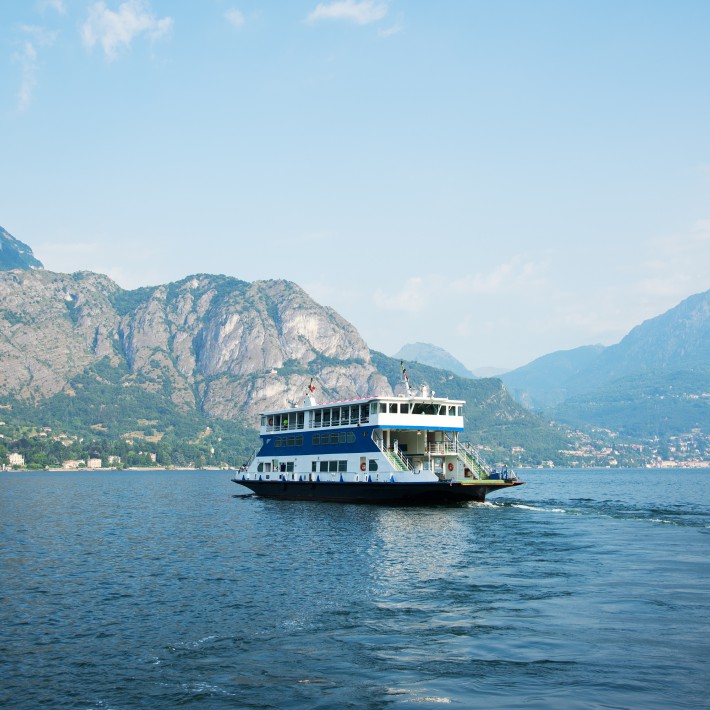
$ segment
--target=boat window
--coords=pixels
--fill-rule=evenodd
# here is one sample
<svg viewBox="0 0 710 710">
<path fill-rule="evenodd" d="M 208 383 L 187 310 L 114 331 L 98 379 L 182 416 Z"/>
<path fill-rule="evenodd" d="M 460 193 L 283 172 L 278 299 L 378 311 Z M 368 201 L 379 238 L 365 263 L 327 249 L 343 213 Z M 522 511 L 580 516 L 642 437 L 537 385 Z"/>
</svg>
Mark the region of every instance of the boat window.
<svg viewBox="0 0 710 710">
<path fill-rule="evenodd" d="M 312 461 L 312 472 L 314 472 L 315 473 L 317 469 L 317 463 L 316 461 Z"/>
<path fill-rule="evenodd" d="M 327 410 L 323 410 L 323 426 L 325 427 L 330 426 L 330 409 L 325 409 Z"/>
<path fill-rule="evenodd" d="M 303 435 L 297 435 L 295 438 L 295 445 L 298 446 L 302 446 L 303 444 Z"/>
<path fill-rule="evenodd" d="M 339 442 L 339 434 L 333 432 L 330 436 L 330 444 L 338 444 Z"/>
<path fill-rule="evenodd" d="M 457 407 L 458 412 L 458 416 L 463 416 L 463 407 L 459 406 L 460 407 Z"/>
<path fill-rule="evenodd" d="M 345 432 L 341 432 L 339 435 L 338 442 L 339 443 L 343 444 L 346 443 L 346 434 Z"/>
<path fill-rule="evenodd" d="M 421 403 L 415 403 L 414 405 L 413 403 L 412 413 L 415 414 L 423 414 L 424 412 L 424 405 Z"/>
<path fill-rule="evenodd" d="M 276 437 L 274 441 L 274 445 L 277 449 L 278 448 L 280 447 L 282 442 L 280 437 Z"/>
<path fill-rule="evenodd" d="M 286 467 L 286 471 L 289 472 L 293 472 L 294 470 L 294 463 L 292 462 L 287 462 Z"/>
<path fill-rule="evenodd" d="M 389 406 L 389 412 L 392 413 L 397 413 L 397 403 L 390 403 Z"/>
<path fill-rule="evenodd" d="M 333 460 L 329 462 L 329 472 L 337 472 L 338 470 L 338 462 L 337 460 Z"/>
<path fill-rule="evenodd" d="M 257 467 L 257 471 L 260 473 L 263 472 L 264 466 L 263 462 L 260 462 Z"/>
<path fill-rule="evenodd" d="M 387 404 L 385 403 L 380 403 L 380 413 L 386 413 L 387 411 Z"/>
<path fill-rule="evenodd" d="M 328 468 L 329 462 L 327 461 L 321 461 L 320 464 L 320 472 L 328 472 Z"/>
<path fill-rule="evenodd" d="M 455 416 L 456 412 L 456 410 L 455 406 L 449 406 L 448 409 L 448 415 L 451 416 Z"/>
<path fill-rule="evenodd" d="M 320 434 L 314 434 L 312 438 L 312 444 L 315 446 L 320 445 L 321 441 L 321 437 Z"/>
<path fill-rule="evenodd" d="M 347 443 L 354 443 L 355 441 L 355 434 L 352 432 L 348 432 L 347 435 Z"/>
<path fill-rule="evenodd" d="M 446 415 L 446 406 L 442 405 L 439 409 L 439 415 Z"/>
<path fill-rule="evenodd" d="M 322 418 L 322 414 L 320 410 L 318 410 L 314 412 L 314 427 L 318 429 L 321 425 Z"/>
<path fill-rule="evenodd" d="M 410 406 L 409 403 L 400 403 L 400 413 L 408 414 L 410 410 Z"/>
<path fill-rule="evenodd" d="M 268 463 L 268 462 L 264 464 L 264 471 L 266 472 L 270 472 L 271 470 L 271 463 Z"/>
<path fill-rule="evenodd" d="M 368 415 L 368 409 L 367 405 L 362 404 L 360 407 L 360 422 L 367 422 L 369 418 Z"/>
<path fill-rule="evenodd" d="M 378 465 L 376 460 L 374 459 L 370 459 L 368 463 L 368 470 L 371 471 L 377 471 L 378 469 Z"/>
<path fill-rule="evenodd" d="M 333 408 L 331 415 L 331 422 L 332 426 L 339 425 L 340 421 L 340 412 L 339 408 Z"/>
<path fill-rule="evenodd" d="M 378 408 L 378 404 L 377 402 L 373 402 L 371 403 L 370 404 L 370 414 L 375 415 L 373 414 L 377 414 Z"/>
<path fill-rule="evenodd" d="M 338 463 L 338 471 L 341 472 L 346 472 L 347 470 L 347 460 L 339 460 Z"/>
<path fill-rule="evenodd" d="M 261 425 L 262 427 L 266 426 L 267 422 L 267 417 L 263 415 L 262 414 L 261 421 Z"/>
</svg>

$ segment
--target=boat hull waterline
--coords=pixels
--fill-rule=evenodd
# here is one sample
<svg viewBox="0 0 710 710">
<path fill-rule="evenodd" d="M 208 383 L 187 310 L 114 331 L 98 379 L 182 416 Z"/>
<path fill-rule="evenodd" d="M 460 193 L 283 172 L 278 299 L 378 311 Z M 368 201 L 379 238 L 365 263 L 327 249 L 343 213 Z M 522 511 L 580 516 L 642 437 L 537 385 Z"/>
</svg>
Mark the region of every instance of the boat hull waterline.
<svg viewBox="0 0 710 710">
<path fill-rule="evenodd" d="M 283 480 L 265 481 L 240 479 L 237 475 L 232 481 L 246 487 L 258 496 L 275 499 L 397 504 L 428 504 L 462 502 L 484 502 L 488 494 L 520 485 L 523 481 L 497 481 L 493 480 L 464 482 L 432 482 L 410 483 L 372 482 L 355 482 L 287 481 Z"/>
</svg>

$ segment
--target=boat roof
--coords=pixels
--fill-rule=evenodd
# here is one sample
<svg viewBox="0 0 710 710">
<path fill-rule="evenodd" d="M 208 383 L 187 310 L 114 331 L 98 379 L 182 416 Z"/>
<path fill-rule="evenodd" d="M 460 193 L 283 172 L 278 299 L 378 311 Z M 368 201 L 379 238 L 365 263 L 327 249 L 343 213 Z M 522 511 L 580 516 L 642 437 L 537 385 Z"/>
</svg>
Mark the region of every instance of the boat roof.
<svg viewBox="0 0 710 710">
<path fill-rule="evenodd" d="M 260 416 L 264 416 L 338 406 L 342 406 L 356 404 L 365 404 L 374 401 L 399 402 L 402 401 L 436 403 L 458 405 L 464 405 L 466 400 L 456 400 L 445 397 L 438 397 L 430 395 L 415 394 L 407 395 L 400 394 L 398 395 L 384 395 L 368 396 L 352 399 L 337 400 L 322 402 L 316 402 L 312 397 L 310 402 L 306 399 L 303 404 L 290 407 L 271 410 L 265 410 L 260 412 Z"/>
</svg>

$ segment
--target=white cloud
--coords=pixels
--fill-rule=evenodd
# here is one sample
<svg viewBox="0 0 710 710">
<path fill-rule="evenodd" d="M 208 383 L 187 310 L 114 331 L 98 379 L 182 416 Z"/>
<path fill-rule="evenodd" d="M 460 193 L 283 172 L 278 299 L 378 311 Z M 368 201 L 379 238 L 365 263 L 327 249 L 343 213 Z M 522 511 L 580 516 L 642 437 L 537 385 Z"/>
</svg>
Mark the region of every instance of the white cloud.
<svg viewBox="0 0 710 710">
<path fill-rule="evenodd" d="M 224 16 L 231 25 L 238 29 L 239 29 L 245 24 L 245 19 L 243 13 L 236 9 L 233 8 L 226 11 Z"/>
<path fill-rule="evenodd" d="M 451 289 L 457 296 L 477 294 L 482 295 L 491 295 L 514 291 L 518 292 L 534 286 L 538 287 L 545 283 L 544 273 L 547 265 L 522 260 L 517 257 L 510 261 L 499 265 L 487 273 L 478 273 L 466 275 L 451 282 Z"/>
<path fill-rule="evenodd" d="M 23 44 L 22 48 L 15 56 L 15 61 L 19 63 L 21 76 L 17 107 L 19 111 L 23 112 L 27 110 L 31 102 L 33 93 L 37 83 L 37 53 L 32 41 L 26 40 Z"/>
<path fill-rule="evenodd" d="M 327 19 L 352 21 L 357 24 L 364 25 L 379 21 L 385 17 L 388 9 L 386 3 L 373 0 L 336 0 L 329 3 L 319 3 L 315 9 L 308 15 L 308 21 L 312 22 Z"/>
<path fill-rule="evenodd" d="M 38 47 L 52 45 L 57 35 L 40 27 L 27 25 L 23 25 L 19 28 L 23 35 L 20 48 L 13 56 L 13 61 L 20 66 L 20 85 L 18 93 L 17 109 L 21 112 L 26 111 L 30 106 L 38 80 Z"/>
<path fill-rule="evenodd" d="M 431 290 L 429 282 L 418 276 L 407 279 L 398 291 L 391 293 L 386 293 L 382 288 L 377 288 L 372 296 L 376 305 L 384 310 L 412 313 L 421 313 L 428 308 L 428 300 L 427 295 Z M 439 277 L 431 281 L 436 284 Z"/>
<path fill-rule="evenodd" d="M 402 29 L 400 25 L 396 24 L 390 27 L 378 30 L 378 36 L 384 39 L 399 33 Z"/>
<path fill-rule="evenodd" d="M 62 15 L 66 13 L 66 8 L 64 4 L 63 0 L 40 0 L 39 4 L 39 8 L 42 12 L 47 9 L 53 9 L 58 13 Z"/>
<path fill-rule="evenodd" d="M 103 1 L 96 2 L 91 6 L 88 17 L 82 28 L 82 37 L 85 45 L 90 48 L 99 43 L 108 59 L 114 59 L 120 47 L 129 47 L 136 37 L 143 34 L 153 41 L 159 39 L 170 31 L 174 20 L 170 17 L 157 18 L 151 13 L 143 0 L 127 0 L 121 4 L 116 12 L 109 9 Z"/>
<path fill-rule="evenodd" d="M 683 298 L 689 294 L 704 291 L 710 288 L 710 272 L 708 268 L 710 261 L 710 219 L 702 219 L 695 222 L 687 231 L 655 239 L 648 244 L 648 258 L 643 262 L 644 276 L 639 280 L 637 288 L 640 293 L 648 298 L 661 297 L 672 297 Z"/>
</svg>

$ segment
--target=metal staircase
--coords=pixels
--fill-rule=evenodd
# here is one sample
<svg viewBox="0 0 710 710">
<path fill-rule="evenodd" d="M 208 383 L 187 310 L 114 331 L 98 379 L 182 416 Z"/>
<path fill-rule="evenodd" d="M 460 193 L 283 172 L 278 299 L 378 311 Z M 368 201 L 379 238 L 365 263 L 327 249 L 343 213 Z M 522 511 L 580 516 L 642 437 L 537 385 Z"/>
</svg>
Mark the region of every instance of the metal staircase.
<svg viewBox="0 0 710 710">
<path fill-rule="evenodd" d="M 464 466 L 470 469 L 477 478 L 485 480 L 489 478 L 491 471 L 483 461 L 470 443 L 466 442 L 459 442 L 457 454 L 459 459 L 463 462 Z"/>
</svg>

